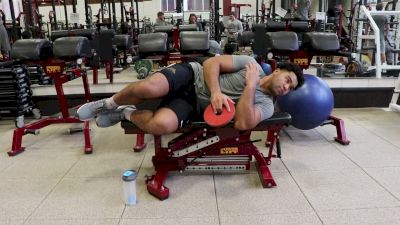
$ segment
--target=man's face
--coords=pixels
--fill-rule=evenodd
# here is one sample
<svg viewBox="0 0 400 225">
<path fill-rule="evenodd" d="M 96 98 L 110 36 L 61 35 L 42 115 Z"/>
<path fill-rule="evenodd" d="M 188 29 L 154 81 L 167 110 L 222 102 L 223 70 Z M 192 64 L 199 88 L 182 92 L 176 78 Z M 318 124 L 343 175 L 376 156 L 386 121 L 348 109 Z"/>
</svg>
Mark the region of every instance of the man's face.
<svg viewBox="0 0 400 225">
<path fill-rule="evenodd" d="M 234 15 L 230 15 L 229 18 L 229 19 L 233 21 L 234 19 L 235 21 L 235 19 Z"/>
<path fill-rule="evenodd" d="M 193 24 L 197 22 L 197 18 L 195 16 L 191 16 L 190 19 L 190 23 L 192 23 Z"/>
<path fill-rule="evenodd" d="M 272 84 L 270 88 L 270 92 L 275 96 L 279 96 L 286 95 L 298 85 L 298 81 L 296 76 L 294 72 L 289 72 L 285 70 L 277 69 L 273 72 L 273 77 Z"/>
<path fill-rule="evenodd" d="M 164 20 L 164 15 L 160 15 L 159 18 L 160 20 Z"/>
</svg>

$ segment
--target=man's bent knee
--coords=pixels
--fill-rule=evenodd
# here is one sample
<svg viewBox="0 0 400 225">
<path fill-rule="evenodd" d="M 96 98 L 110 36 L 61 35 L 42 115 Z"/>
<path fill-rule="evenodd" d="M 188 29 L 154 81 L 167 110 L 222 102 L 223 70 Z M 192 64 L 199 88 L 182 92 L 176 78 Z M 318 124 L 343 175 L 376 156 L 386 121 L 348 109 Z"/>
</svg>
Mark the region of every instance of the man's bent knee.
<svg viewBox="0 0 400 225">
<path fill-rule="evenodd" d="M 149 132 L 156 135 L 161 135 L 168 134 L 172 133 L 177 130 L 178 126 L 177 127 L 177 122 L 175 123 L 171 123 L 171 121 L 164 120 L 162 121 L 156 120 L 158 121 L 150 120 L 148 126 Z"/>
<path fill-rule="evenodd" d="M 175 113 L 171 110 L 167 108 L 160 108 L 155 114 L 152 119 L 150 119 L 147 125 L 147 127 L 150 133 L 154 134 L 159 135 L 167 134 L 175 132 L 178 128 L 178 119 Z"/>
</svg>

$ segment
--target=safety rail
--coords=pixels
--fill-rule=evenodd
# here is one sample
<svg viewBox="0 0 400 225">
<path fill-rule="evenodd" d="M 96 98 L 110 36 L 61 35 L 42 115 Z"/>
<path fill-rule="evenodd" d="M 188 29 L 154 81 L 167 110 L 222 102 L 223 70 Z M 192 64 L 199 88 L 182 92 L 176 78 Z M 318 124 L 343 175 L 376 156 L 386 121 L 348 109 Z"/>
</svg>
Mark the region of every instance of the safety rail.
<svg viewBox="0 0 400 225">
<path fill-rule="evenodd" d="M 380 38 L 379 32 L 380 28 L 376 24 L 371 15 L 386 15 L 390 16 L 395 15 L 400 15 L 400 11 L 371 11 L 367 9 L 363 4 L 360 8 L 362 13 L 366 16 L 374 33 L 372 36 L 375 41 L 376 49 L 375 57 L 376 75 L 377 78 L 381 78 L 382 70 L 400 70 L 400 65 L 382 65 L 381 59 Z M 358 43 L 357 50 L 361 50 L 361 39 L 371 39 L 371 35 L 362 35 L 362 30 L 363 24 L 362 19 L 359 24 L 358 34 L 358 38 L 357 43 Z M 394 36 L 396 37 L 395 45 L 398 49 L 400 42 L 400 26 L 397 26 L 397 30 Z"/>
</svg>

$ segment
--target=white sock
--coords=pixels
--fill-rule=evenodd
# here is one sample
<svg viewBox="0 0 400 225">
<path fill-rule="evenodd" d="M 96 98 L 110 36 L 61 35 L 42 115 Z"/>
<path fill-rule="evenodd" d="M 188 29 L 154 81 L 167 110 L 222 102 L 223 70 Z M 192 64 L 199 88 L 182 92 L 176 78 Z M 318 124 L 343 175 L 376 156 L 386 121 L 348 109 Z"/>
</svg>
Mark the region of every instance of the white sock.
<svg viewBox="0 0 400 225">
<path fill-rule="evenodd" d="M 123 109 L 123 113 L 126 120 L 131 121 L 131 115 L 136 109 L 130 107 L 126 107 L 128 108 Z"/>
<path fill-rule="evenodd" d="M 105 102 L 105 105 L 107 109 L 116 109 L 119 105 L 115 103 L 114 99 L 112 98 L 114 97 L 109 97 L 111 98 L 107 98 Z"/>
</svg>

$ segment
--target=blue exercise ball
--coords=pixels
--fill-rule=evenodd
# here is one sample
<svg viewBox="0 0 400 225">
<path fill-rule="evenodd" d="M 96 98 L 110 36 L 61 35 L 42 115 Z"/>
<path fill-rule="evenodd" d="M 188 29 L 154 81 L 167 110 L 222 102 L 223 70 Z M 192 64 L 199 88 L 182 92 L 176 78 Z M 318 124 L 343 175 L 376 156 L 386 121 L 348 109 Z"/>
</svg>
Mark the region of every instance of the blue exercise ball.
<svg viewBox="0 0 400 225">
<path fill-rule="evenodd" d="M 278 97 L 277 101 L 280 111 L 282 111 L 290 113 L 292 117 L 292 121 L 291 125 L 299 129 L 305 130 L 312 129 L 322 124 L 330 116 L 334 106 L 334 100 L 332 91 L 325 81 L 314 75 L 304 74 L 305 81 L 303 86 L 294 91 L 291 91 L 288 95 Z"/>
<path fill-rule="evenodd" d="M 266 75 L 270 75 L 272 72 L 272 70 L 270 64 L 264 62 L 260 62 L 262 63 L 260 64 L 263 70 Z"/>
</svg>

